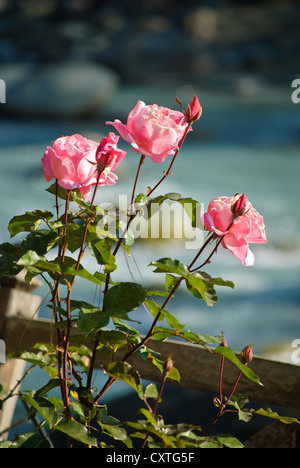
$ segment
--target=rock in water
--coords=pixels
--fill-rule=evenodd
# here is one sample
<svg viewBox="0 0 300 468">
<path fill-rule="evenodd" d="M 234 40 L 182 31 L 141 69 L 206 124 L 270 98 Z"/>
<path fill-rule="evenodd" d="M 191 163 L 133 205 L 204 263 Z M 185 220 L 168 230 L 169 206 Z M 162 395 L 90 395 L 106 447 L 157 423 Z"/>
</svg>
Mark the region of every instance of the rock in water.
<svg viewBox="0 0 300 468">
<path fill-rule="evenodd" d="M 54 118 L 76 118 L 93 115 L 103 107 L 107 105 L 117 89 L 118 83 L 118 77 L 115 72 L 105 66 L 88 62 L 79 62 L 68 61 L 60 63 L 54 63 L 35 67 L 18 64 L 6 65 L 0 68 L 0 77 L 5 81 L 7 89 L 6 103 L 2 110 L 20 116 Z"/>
</svg>

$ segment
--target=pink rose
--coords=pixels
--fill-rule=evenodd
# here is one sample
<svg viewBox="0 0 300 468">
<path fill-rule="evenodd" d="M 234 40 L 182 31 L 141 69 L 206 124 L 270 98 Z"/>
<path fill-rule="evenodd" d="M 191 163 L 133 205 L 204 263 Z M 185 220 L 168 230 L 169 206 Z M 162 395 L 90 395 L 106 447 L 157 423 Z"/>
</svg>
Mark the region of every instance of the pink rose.
<svg viewBox="0 0 300 468">
<path fill-rule="evenodd" d="M 51 147 L 47 147 L 42 159 L 44 174 L 47 181 L 49 181 L 53 178 L 57 179 L 59 185 L 67 190 L 74 190 L 79 188 L 84 199 L 89 195 L 92 186 L 96 184 L 98 175 L 97 167 L 96 154 L 99 144 L 80 135 L 75 135 L 58 138 Z M 113 185 L 118 177 L 112 172 L 110 167 L 101 173 L 99 185 Z M 118 137 L 115 136 L 116 142 Z M 114 163 L 113 167 L 117 166 Z"/>
<path fill-rule="evenodd" d="M 173 155 L 178 147 L 178 145 L 184 134 L 188 125 L 186 121 L 183 113 L 154 105 L 146 105 L 143 101 L 139 101 L 128 117 L 126 126 L 119 119 L 112 122 L 106 122 L 106 124 L 113 125 L 120 134 L 132 147 L 135 151 L 151 158 L 153 162 L 160 163 L 164 161 L 168 155 Z"/>
<path fill-rule="evenodd" d="M 204 214 L 203 219 L 204 227 L 211 232 L 214 231 L 218 236 L 222 238 L 222 243 L 223 247 L 230 250 L 246 267 L 254 264 L 254 256 L 249 247 L 249 243 L 267 243 L 263 218 L 252 206 L 244 194 L 233 197 L 220 197 L 211 201 L 208 207 L 207 213 Z"/>
</svg>

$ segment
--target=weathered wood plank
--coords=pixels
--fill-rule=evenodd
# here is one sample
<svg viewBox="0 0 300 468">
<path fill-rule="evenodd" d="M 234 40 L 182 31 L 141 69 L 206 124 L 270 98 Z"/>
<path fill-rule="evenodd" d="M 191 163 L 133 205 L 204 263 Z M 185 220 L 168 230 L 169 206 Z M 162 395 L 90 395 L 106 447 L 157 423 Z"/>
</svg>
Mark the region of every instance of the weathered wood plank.
<svg viewBox="0 0 300 468">
<path fill-rule="evenodd" d="M 6 440 L 9 432 L 3 432 L 9 428 L 12 422 L 18 398 L 17 394 L 19 387 L 18 383 L 24 374 L 26 362 L 18 359 L 13 360 L 9 360 L 5 363 L 0 365 L 0 382 L 4 389 L 8 392 L 14 388 L 15 388 L 15 395 L 11 397 L 4 402 L 2 410 L 0 412 L 0 440 Z"/>
<path fill-rule="evenodd" d="M 292 408 L 300 408 L 299 390 L 300 386 L 300 367 L 295 365 L 266 359 L 255 355 L 250 367 L 259 376 L 264 386 L 259 385 L 242 376 L 238 388 L 238 392 L 247 394 L 250 400 Z M 221 357 L 213 354 L 199 346 L 180 341 L 171 340 L 161 343 L 153 339 L 148 343 L 150 348 L 161 353 L 163 360 L 171 354 L 181 376 L 180 386 L 218 394 L 219 389 L 218 384 Z M 49 342 L 56 339 L 49 320 L 43 319 L 38 319 L 28 322 L 28 320 L 10 316 L 6 321 L 4 329 L 4 337 L 8 353 L 20 349 L 29 349 L 37 342 Z M 128 360 L 139 371 L 142 378 L 157 381 L 161 381 L 161 375 L 157 368 L 152 364 L 151 359 L 145 362 L 135 355 Z M 226 359 L 223 380 L 223 390 L 225 394 L 229 393 L 234 383 L 239 369 Z M 105 363 L 104 359 L 98 356 L 95 366 L 99 367 Z M 170 384 L 179 385 L 175 381 L 169 380 Z"/>
</svg>

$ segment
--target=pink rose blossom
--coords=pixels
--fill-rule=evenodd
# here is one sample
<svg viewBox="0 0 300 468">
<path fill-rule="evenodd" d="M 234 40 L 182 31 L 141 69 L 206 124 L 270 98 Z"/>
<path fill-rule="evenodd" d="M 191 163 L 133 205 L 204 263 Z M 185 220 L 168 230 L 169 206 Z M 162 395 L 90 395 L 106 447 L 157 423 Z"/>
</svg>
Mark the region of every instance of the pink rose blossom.
<svg viewBox="0 0 300 468">
<path fill-rule="evenodd" d="M 204 214 L 203 219 L 204 226 L 208 231 L 215 232 L 218 236 L 222 238 L 222 242 L 223 247 L 230 250 L 246 267 L 254 264 L 254 256 L 249 247 L 249 243 L 267 243 L 263 218 L 252 206 L 244 194 L 240 198 L 234 197 L 220 197 L 211 201 L 208 207 L 207 213 Z M 239 209 L 240 214 L 234 213 L 235 209 Z"/>
<path fill-rule="evenodd" d="M 83 198 L 86 199 L 90 192 L 93 185 L 96 185 L 98 176 L 96 154 L 99 144 L 80 135 L 76 135 L 62 137 L 55 140 L 52 146 L 47 148 L 42 159 L 44 174 L 47 181 L 49 181 L 53 178 L 57 179 L 59 185 L 67 190 L 71 190 L 80 189 Z M 113 185 L 117 179 L 117 176 L 111 172 L 111 167 L 115 168 L 118 162 L 117 158 L 110 168 L 104 170 L 100 178 L 99 185 Z M 115 147 L 119 137 L 112 134 L 108 138 L 111 140 L 111 145 Z M 115 137 L 114 144 L 112 135 Z"/>
<path fill-rule="evenodd" d="M 164 161 L 168 155 L 174 155 L 179 143 L 183 136 L 187 128 L 188 124 L 183 113 L 154 105 L 146 105 L 146 104 L 140 100 L 128 116 L 127 125 L 125 125 L 119 120 L 112 122 L 106 122 L 106 124 L 113 125 L 120 134 L 132 147 L 135 151 L 151 158 L 153 162 L 160 163 Z"/>
</svg>

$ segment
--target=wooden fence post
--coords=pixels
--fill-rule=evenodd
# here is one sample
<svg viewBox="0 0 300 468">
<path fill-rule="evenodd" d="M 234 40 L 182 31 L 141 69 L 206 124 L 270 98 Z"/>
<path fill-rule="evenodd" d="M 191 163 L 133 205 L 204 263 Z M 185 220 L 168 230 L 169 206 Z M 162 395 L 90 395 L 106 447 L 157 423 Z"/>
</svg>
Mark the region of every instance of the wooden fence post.
<svg viewBox="0 0 300 468">
<path fill-rule="evenodd" d="M 0 277 L 0 340 L 5 336 L 5 325 L 8 318 L 16 317 L 25 318 L 29 320 L 37 316 L 41 301 L 41 297 L 31 292 L 42 284 L 36 279 L 29 285 L 24 279 L 24 270 L 19 275 L 12 277 Z M 16 393 L 18 389 L 18 383 L 24 374 L 26 364 L 25 361 L 16 359 L 7 359 L 2 357 L 0 367 L 0 383 L 7 392 L 15 388 Z M 0 412 L 0 441 L 7 440 L 8 432 L 5 430 L 10 427 L 12 421 L 17 400 L 17 396 L 10 398 L 4 402 L 2 410 Z M 5 350 L 7 343 L 3 340 Z"/>
</svg>

